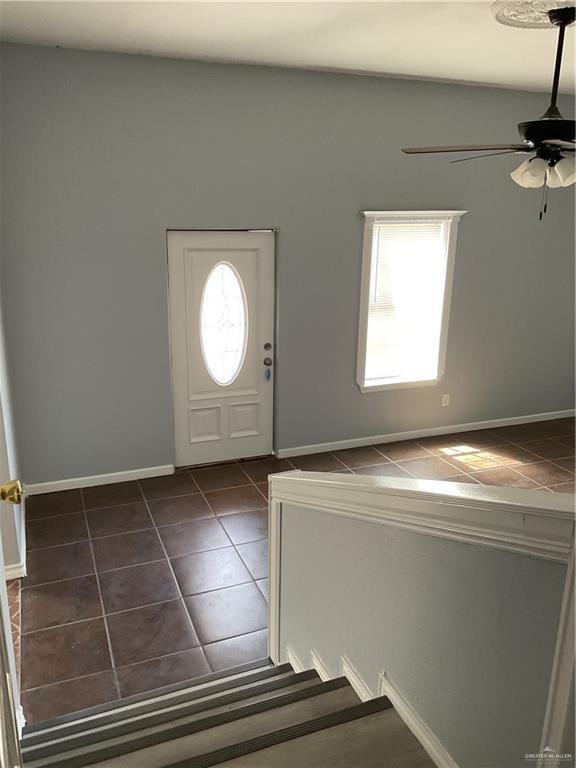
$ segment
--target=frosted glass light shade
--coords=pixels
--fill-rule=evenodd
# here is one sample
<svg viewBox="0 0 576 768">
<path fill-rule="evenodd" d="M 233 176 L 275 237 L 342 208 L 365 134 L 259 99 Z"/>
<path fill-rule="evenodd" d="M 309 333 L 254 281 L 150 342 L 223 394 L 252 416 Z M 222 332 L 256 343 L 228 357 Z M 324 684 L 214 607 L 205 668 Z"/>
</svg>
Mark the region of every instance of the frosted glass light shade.
<svg viewBox="0 0 576 768">
<path fill-rule="evenodd" d="M 511 172 L 510 177 L 520 186 L 526 188 L 538 188 L 543 186 L 547 178 L 548 164 L 546 160 L 536 157 L 536 158 L 525 160 L 518 168 Z"/>
<path fill-rule="evenodd" d="M 546 183 L 548 187 L 552 189 L 561 188 L 563 185 L 562 177 L 561 176 L 557 169 L 557 165 L 548 168 L 547 173 Z"/>
<path fill-rule="evenodd" d="M 555 175 L 559 182 L 558 186 L 566 187 L 576 183 L 576 162 L 574 157 L 563 157 L 554 167 Z"/>
</svg>

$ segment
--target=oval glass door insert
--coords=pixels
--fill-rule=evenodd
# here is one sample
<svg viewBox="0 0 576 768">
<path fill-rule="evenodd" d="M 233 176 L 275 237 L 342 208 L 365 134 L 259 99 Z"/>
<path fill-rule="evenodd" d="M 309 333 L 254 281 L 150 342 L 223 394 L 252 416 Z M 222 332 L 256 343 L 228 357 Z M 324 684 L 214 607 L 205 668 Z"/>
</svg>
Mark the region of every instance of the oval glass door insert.
<svg viewBox="0 0 576 768">
<path fill-rule="evenodd" d="M 242 367 L 246 351 L 248 332 L 248 319 L 244 287 L 236 270 L 229 263 L 221 262 L 214 267 L 208 276 L 203 290 L 200 308 L 200 334 L 202 354 L 209 374 L 216 383 L 222 386 L 230 385 L 237 377 Z"/>
</svg>

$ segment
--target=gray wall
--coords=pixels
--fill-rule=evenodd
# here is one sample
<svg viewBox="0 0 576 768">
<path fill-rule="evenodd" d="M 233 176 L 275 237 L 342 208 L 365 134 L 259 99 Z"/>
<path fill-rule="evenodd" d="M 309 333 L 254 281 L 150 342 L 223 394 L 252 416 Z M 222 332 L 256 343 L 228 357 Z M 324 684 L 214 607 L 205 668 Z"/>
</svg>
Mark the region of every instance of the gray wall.
<svg viewBox="0 0 576 768">
<path fill-rule="evenodd" d="M 21 462 L 25 479 L 33 483 L 173 462 L 167 311 L 165 234 L 167 228 L 278 228 L 278 329 L 277 446 L 283 448 L 426 427 L 566 409 L 573 406 L 572 273 L 572 192 L 552 192 L 547 221 L 538 224 L 539 192 L 519 190 L 507 176 L 519 158 L 495 158 L 450 166 L 445 158 L 409 159 L 398 151 L 406 144 L 517 140 L 515 123 L 541 114 L 547 103 L 543 95 L 473 87 L 286 70 L 216 65 L 144 57 L 7 45 L 3 49 L 3 292 Z M 362 209 L 439 209 L 469 209 L 460 227 L 446 372 L 439 386 L 361 395 L 354 381 L 361 259 Z M 451 392 L 451 407 L 440 408 L 440 395 Z"/>
<path fill-rule="evenodd" d="M 430 728 L 461 768 L 524 768 L 524 754 L 539 749 L 566 571 L 565 565 L 336 516 L 283 503 L 281 590 L 281 651 L 290 645 L 305 666 L 309 664 L 311 650 L 315 650 L 334 678 L 340 674 L 340 656 L 345 654 L 373 693 L 378 693 L 378 674 L 384 670 L 392 683 Z"/>
</svg>

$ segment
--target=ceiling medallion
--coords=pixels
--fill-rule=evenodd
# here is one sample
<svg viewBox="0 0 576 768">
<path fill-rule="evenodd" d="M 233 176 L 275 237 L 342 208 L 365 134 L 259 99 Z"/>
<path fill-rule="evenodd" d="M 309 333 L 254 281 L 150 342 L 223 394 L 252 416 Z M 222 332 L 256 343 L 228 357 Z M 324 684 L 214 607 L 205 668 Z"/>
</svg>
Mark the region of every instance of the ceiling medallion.
<svg viewBox="0 0 576 768">
<path fill-rule="evenodd" d="M 555 26 L 551 21 L 549 15 L 550 10 L 574 5 L 573 0 L 560 1 L 530 0 L 499 0 L 492 5 L 492 11 L 497 21 L 503 25 L 522 28 L 549 29 Z"/>
</svg>

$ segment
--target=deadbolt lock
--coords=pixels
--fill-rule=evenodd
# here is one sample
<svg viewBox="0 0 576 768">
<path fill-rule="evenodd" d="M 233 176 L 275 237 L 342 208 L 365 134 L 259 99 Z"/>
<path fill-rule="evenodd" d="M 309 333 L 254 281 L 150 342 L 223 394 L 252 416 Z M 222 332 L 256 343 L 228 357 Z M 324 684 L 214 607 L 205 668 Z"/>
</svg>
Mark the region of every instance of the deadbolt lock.
<svg viewBox="0 0 576 768">
<path fill-rule="evenodd" d="M 264 357 L 263 364 L 267 367 L 273 366 L 272 365 L 273 361 L 272 360 L 270 357 L 266 357 L 265 359 Z"/>
<path fill-rule="evenodd" d="M 22 484 L 20 480 L 12 480 L 0 485 L 0 501 L 2 502 L 16 505 L 21 503 L 23 496 L 25 492 Z"/>
</svg>

